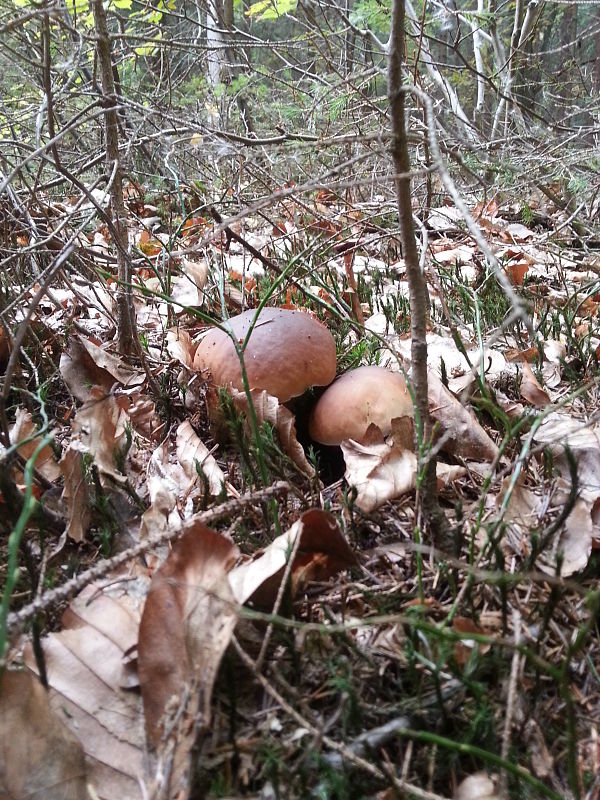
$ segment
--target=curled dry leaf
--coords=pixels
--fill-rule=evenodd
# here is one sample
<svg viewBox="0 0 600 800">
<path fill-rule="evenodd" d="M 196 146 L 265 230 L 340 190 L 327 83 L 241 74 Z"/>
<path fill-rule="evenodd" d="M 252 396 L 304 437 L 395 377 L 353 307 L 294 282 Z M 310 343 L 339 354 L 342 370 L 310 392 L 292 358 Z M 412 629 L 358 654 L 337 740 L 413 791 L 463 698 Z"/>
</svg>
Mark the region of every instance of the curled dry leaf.
<svg viewBox="0 0 600 800">
<path fill-rule="evenodd" d="M 520 386 L 520 391 L 521 397 L 535 407 L 542 408 L 551 403 L 551 399 L 539 383 L 527 361 L 523 361 L 521 365 L 522 374 L 522 378 Z"/>
<path fill-rule="evenodd" d="M 61 356 L 59 368 L 62 376 L 70 390 L 77 399 L 83 402 L 89 398 L 89 386 L 100 386 L 107 394 L 116 382 L 128 387 L 142 385 L 146 376 L 133 370 L 123 363 L 121 358 L 108 352 L 84 337 L 72 336 L 69 340 L 68 346 Z"/>
<path fill-rule="evenodd" d="M 15 444 L 32 436 L 31 440 L 21 445 L 18 449 L 19 454 L 25 459 L 29 459 L 42 440 L 41 436 L 36 435 L 38 429 L 34 423 L 30 412 L 25 409 L 17 409 L 15 422 L 10 431 L 10 444 Z M 54 454 L 50 445 L 45 445 L 38 455 L 35 462 L 35 469 L 49 481 L 54 482 L 59 479 L 61 472 L 60 468 L 55 459 Z"/>
<path fill-rule="evenodd" d="M 116 398 L 112 395 L 105 396 L 101 389 L 94 387 L 88 391 L 88 399 L 77 413 L 72 425 L 73 433 L 78 436 L 77 442 L 73 441 L 71 446 L 91 455 L 98 470 L 103 474 L 109 476 L 119 483 L 126 483 L 127 477 L 116 470 L 115 453 L 122 447 L 124 427 L 121 417 L 123 413 L 122 409 Z"/>
<path fill-rule="evenodd" d="M 156 411 L 156 407 L 154 401 L 147 395 L 135 391 L 126 396 L 122 396 L 118 399 L 122 401 L 134 429 L 137 433 L 147 439 L 154 441 L 158 440 L 161 436 L 164 429 L 164 423 L 162 423 Z"/>
<path fill-rule="evenodd" d="M 86 785 L 87 779 L 84 753 L 80 743 L 66 725 L 64 713 L 52 709 L 48 694 L 35 676 L 28 672 L 15 672 L 5 671 L 0 677 L 0 796 L 14 800 L 28 800 L 32 798 L 43 798 L 47 800 L 79 800 L 88 797 Z"/>
<path fill-rule="evenodd" d="M 170 356 L 178 361 L 186 367 L 192 370 L 195 347 L 188 332 L 182 328 L 176 328 L 168 331 L 166 336 L 167 344 L 167 350 Z"/>
<path fill-rule="evenodd" d="M 186 527 L 184 534 L 174 545 L 171 554 L 153 577 L 141 620 L 138 644 L 138 671 L 148 732 L 160 756 L 172 758 L 173 767 L 168 784 L 168 796 L 175 796 L 188 779 L 190 750 L 194 744 L 198 728 L 205 731 L 209 723 L 212 688 L 222 656 L 229 642 L 238 617 L 237 606 L 226 575 L 238 556 L 238 549 L 230 540 L 195 521 Z"/>
<path fill-rule="evenodd" d="M 188 421 L 179 425 L 176 436 L 176 454 L 172 453 L 169 440 L 165 440 L 153 451 L 148 465 L 146 484 L 151 504 L 142 516 L 141 537 L 145 538 L 149 535 L 157 535 L 169 528 L 173 530 L 182 526 L 182 519 L 189 519 L 193 516 L 194 498 L 205 494 L 205 488 L 196 469 L 197 461 L 208 478 L 209 491 L 214 495 L 220 494 L 225 483 L 225 477 L 215 460 L 201 441 Z"/>
<path fill-rule="evenodd" d="M 188 280 L 192 281 L 201 293 L 206 285 L 208 278 L 208 266 L 206 260 L 198 261 L 194 261 L 184 257 L 181 264 L 183 273 L 187 276 Z"/>
<path fill-rule="evenodd" d="M 557 479 L 546 493 L 526 488 L 520 479 L 513 489 L 508 502 L 505 517 L 507 523 L 506 540 L 513 551 L 525 559 L 531 555 L 531 530 L 538 529 L 540 537 L 544 537 L 544 531 L 564 508 L 569 496 L 570 484 L 562 479 Z M 545 547 L 536 560 L 536 565 L 540 570 L 549 574 L 556 574 L 558 553 L 562 553 L 560 575 L 566 577 L 586 567 L 591 552 L 594 529 L 593 524 L 593 502 L 580 496 L 576 498 L 573 509 L 559 530 L 551 536 Z M 503 504 L 510 482 L 510 477 L 503 482 L 503 489 L 496 502 L 497 508 Z"/>
<path fill-rule="evenodd" d="M 401 419 L 394 419 L 392 423 L 392 435 L 385 440 L 377 427 L 372 424 L 362 444 L 350 440 L 340 443 L 346 465 L 345 479 L 357 489 L 356 505 L 368 514 L 387 501 L 398 497 L 416 488 L 417 468 L 417 459 L 414 453 L 405 447 L 406 439 L 405 422 Z M 448 465 L 438 462 L 437 467 L 438 483 L 444 485 L 466 473 L 462 467 Z"/>
<path fill-rule="evenodd" d="M 482 462 L 492 462 L 498 457 L 498 448 L 476 419 L 475 415 L 461 404 L 444 385 L 434 372 L 430 371 L 428 375 L 428 396 L 429 410 L 432 417 L 438 424 L 443 450 L 455 456 L 470 460 Z"/>
<path fill-rule="evenodd" d="M 213 457 L 193 429 L 189 421 L 185 421 L 178 426 L 176 437 L 177 458 L 192 485 L 200 481 L 197 465 L 200 467 L 207 480 L 210 493 L 216 496 L 222 492 L 225 481 L 225 476 Z"/>
<path fill-rule="evenodd" d="M 63 618 L 64 630 L 49 635 L 42 641 L 50 691 L 49 696 L 51 706 L 80 741 L 86 756 L 89 783 L 93 788 L 94 796 L 106 800 L 125 798 L 129 800 L 143 800 L 142 785 L 145 773 L 145 743 L 141 700 L 135 693 L 122 689 L 130 683 L 126 670 L 126 654 L 136 643 L 143 587 L 148 583 L 141 575 L 135 580 L 116 582 L 106 589 L 98 585 L 90 585 L 73 601 Z M 28 644 L 24 654 L 27 666 L 35 673 L 36 667 L 32 649 Z M 75 797 L 86 797 L 85 792 Z"/>
<path fill-rule="evenodd" d="M 259 423 L 268 422 L 277 430 L 283 450 L 303 473 L 312 477 L 314 473 L 314 468 L 307 460 L 303 449 L 296 437 L 295 423 L 293 414 L 274 397 L 270 395 L 265 391 L 252 390 L 251 395 Z M 244 392 L 232 389 L 231 395 L 238 410 L 248 413 L 248 398 Z"/>
<path fill-rule="evenodd" d="M 60 462 L 60 468 L 64 477 L 64 483 L 62 497 L 66 504 L 67 512 L 67 521 L 66 534 L 76 542 L 82 541 L 87 531 L 91 520 L 89 488 L 85 479 L 83 467 L 83 453 L 70 445 L 65 451 Z"/>
<path fill-rule="evenodd" d="M 357 489 L 356 505 L 364 511 L 368 513 L 379 507 L 384 503 L 414 489 L 416 485 L 417 459 L 412 451 L 385 441 L 381 435 L 381 440 L 363 444 L 350 440 L 341 443 L 346 468 L 345 475 L 346 481 Z"/>
<path fill-rule="evenodd" d="M 235 567 L 228 575 L 235 599 L 241 604 L 251 600 L 257 607 L 268 608 L 273 606 L 290 555 L 296 544 L 297 537 L 300 537 L 291 573 L 292 597 L 309 580 L 325 580 L 356 563 L 356 556 L 346 541 L 333 515 L 318 509 L 313 509 L 304 513 L 288 531 L 277 538 L 255 559 Z"/>
</svg>

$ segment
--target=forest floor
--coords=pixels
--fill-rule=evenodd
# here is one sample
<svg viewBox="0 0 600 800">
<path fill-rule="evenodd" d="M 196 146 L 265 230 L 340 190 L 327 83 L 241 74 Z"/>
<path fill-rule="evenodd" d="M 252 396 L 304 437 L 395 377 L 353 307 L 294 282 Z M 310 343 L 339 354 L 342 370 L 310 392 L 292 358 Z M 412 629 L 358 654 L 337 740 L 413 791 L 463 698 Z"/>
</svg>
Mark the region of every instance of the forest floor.
<svg viewBox="0 0 600 800">
<path fill-rule="evenodd" d="M 128 188 L 129 235 L 134 251 L 133 305 L 141 347 L 131 358 L 119 354 L 116 339 L 116 285 L 110 235 L 102 225 L 80 234 L 69 263 L 50 278 L 28 271 L 28 236 L 14 234 L 24 256 L 3 288 L 3 304 L 16 323 L 0 340 L 5 379 L 3 426 L 11 433 L 2 468 L 3 531 L 0 579 L 4 587 L 0 635 L 8 647 L 0 700 L 0 738 L 14 770 L 13 796 L 25 796 L 33 776 L 75 797 L 83 779 L 96 797 L 342 798 L 600 798 L 598 579 L 600 530 L 599 268 L 560 213 L 530 201 L 526 221 L 520 205 L 494 202 L 470 209 L 531 322 L 512 314 L 510 302 L 454 206 L 442 207 L 429 214 L 425 264 L 430 288 L 429 363 L 437 396 L 429 402 L 440 430 L 440 500 L 448 523 L 440 543 L 423 536 L 415 497 L 423 464 L 393 435 L 344 444 L 344 452 L 320 448 L 307 436 L 309 410 L 322 389 L 287 408 L 262 392 L 225 394 L 194 368 L 195 346 L 213 322 L 260 304 L 310 313 L 328 327 L 335 339 L 339 374 L 365 364 L 410 369 L 410 312 L 393 202 L 343 202 L 324 190 L 300 205 L 291 195 L 271 211 L 221 225 L 190 208 L 174 222 L 169 199 L 147 201 L 133 184 Z M 68 200 L 45 209 L 54 224 L 69 215 Z M 49 686 L 52 711 L 30 682 L 35 673 Z"/>
</svg>

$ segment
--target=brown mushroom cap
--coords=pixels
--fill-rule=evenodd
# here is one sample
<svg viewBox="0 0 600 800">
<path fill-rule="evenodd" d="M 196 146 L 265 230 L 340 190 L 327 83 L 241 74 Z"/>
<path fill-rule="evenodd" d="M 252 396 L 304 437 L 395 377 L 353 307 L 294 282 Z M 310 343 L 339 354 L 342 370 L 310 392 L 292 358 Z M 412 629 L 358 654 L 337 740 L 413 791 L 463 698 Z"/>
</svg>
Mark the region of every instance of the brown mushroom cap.
<svg viewBox="0 0 600 800">
<path fill-rule="evenodd" d="M 264 307 L 261 311 L 245 349 L 244 362 L 250 388 L 265 390 L 283 402 L 302 394 L 308 387 L 327 385 L 334 379 L 337 365 L 335 342 L 331 333 L 323 324 L 306 313 L 285 309 Z M 216 384 L 222 386 L 232 385 L 239 390 L 243 389 L 240 361 L 230 336 L 222 330 L 216 328 L 207 334 L 198 346 L 194 359 L 194 370 L 208 370 Z M 241 344 L 244 340 L 252 323 L 257 317 L 256 311 L 249 310 L 228 320 L 234 334 Z"/>
<path fill-rule="evenodd" d="M 309 421 L 309 433 L 315 441 L 328 445 L 339 445 L 342 440 L 353 439 L 359 441 L 363 438 L 369 425 L 373 423 L 379 427 L 384 435 L 390 434 L 392 419 L 405 416 L 414 417 L 413 403 L 404 378 L 401 373 L 393 372 L 379 366 L 363 366 L 342 375 L 325 391 L 314 408 Z"/>
</svg>

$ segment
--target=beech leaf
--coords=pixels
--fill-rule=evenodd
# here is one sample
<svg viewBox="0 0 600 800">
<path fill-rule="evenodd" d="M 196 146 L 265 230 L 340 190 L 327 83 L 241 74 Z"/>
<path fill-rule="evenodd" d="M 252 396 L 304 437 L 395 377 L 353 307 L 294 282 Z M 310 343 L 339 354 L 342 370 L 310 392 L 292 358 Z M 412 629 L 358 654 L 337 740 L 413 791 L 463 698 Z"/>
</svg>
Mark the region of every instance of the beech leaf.
<svg viewBox="0 0 600 800">
<path fill-rule="evenodd" d="M 52 709 L 48 694 L 35 676 L 28 672 L 4 671 L 0 676 L 0 796 L 12 800 L 28 800 L 32 798 L 43 798 L 47 800 L 80 800 L 87 797 L 87 777 L 84 753 L 80 743 L 65 723 L 65 714 Z"/>
<path fill-rule="evenodd" d="M 300 539 L 291 573 L 293 597 L 308 580 L 325 580 L 356 563 L 356 556 L 346 541 L 334 517 L 321 509 L 313 509 L 304 513 L 287 532 L 279 536 L 253 560 L 235 567 L 228 575 L 235 599 L 242 604 L 250 600 L 258 607 L 265 608 L 272 606 L 277 594 L 290 554 L 293 551 L 298 535 Z"/>
<path fill-rule="evenodd" d="M 256 390 L 251 391 L 252 398 L 259 424 L 267 421 L 277 430 L 283 450 L 302 472 L 309 476 L 314 476 L 314 468 L 307 460 L 303 449 L 296 437 L 295 421 L 292 413 L 274 397 L 264 391 Z M 248 400 L 245 393 L 231 388 L 231 395 L 236 407 L 247 414 L 248 410 Z"/>
<path fill-rule="evenodd" d="M 212 688 L 222 656 L 229 643 L 238 615 L 237 606 L 226 575 L 238 556 L 238 549 L 229 539 L 196 521 L 188 525 L 182 537 L 175 542 L 171 554 L 153 577 L 141 620 L 138 644 L 138 671 L 148 732 L 160 755 L 168 747 L 173 754 L 173 767 L 169 782 L 169 795 L 173 796 L 186 781 L 190 765 L 190 751 L 195 742 L 197 729 L 205 733 L 210 721 Z"/>
<path fill-rule="evenodd" d="M 107 588 L 91 584 L 73 601 L 63 617 L 63 630 L 45 637 L 42 641 L 50 691 L 48 696 L 51 706 L 78 738 L 85 752 L 88 769 L 88 782 L 93 788 L 93 796 L 106 800 L 125 798 L 129 800 L 143 800 L 142 786 L 146 771 L 141 699 L 134 693 L 123 689 L 131 683 L 127 671 L 126 654 L 136 642 L 140 615 L 141 589 L 145 584 L 141 574 L 136 581 L 119 582 Z M 24 655 L 29 670 L 38 671 L 31 646 L 27 645 Z M 88 797 L 85 791 L 73 796 L 79 798 Z"/>
</svg>

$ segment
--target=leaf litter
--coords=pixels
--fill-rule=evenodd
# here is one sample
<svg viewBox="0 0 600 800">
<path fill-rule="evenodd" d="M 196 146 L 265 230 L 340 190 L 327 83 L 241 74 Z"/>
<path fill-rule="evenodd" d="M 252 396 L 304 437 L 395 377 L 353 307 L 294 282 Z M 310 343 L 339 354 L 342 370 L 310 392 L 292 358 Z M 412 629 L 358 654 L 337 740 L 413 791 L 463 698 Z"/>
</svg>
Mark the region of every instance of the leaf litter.
<svg viewBox="0 0 600 800">
<path fill-rule="evenodd" d="M 439 570 L 430 554 L 415 547 L 412 499 L 420 479 L 412 432 L 397 419 L 387 440 L 376 430 L 363 442 L 344 441 L 345 482 L 320 483 L 295 413 L 261 391 L 251 393 L 259 426 L 271 426 L 277 448 L 263 441 L 269 467 L 294 486 L 293 498 L 276 509 L 259 500 L 217 533 L 195 523 L 200 509 L 241 496 L 250 480 L 229 442 L 212 427 L 207 413 L 215 395 L 191 369 L 200 324 L 188 311 L 196 306 L 220 320 L 224 297 L 231 313 L 257 296 L 249 274 L 263 275 L 266 267 L 235 241 L 227 252 L 222 234 L 211 239 L 208 260 L 173 259 L 172 305 L 147 278 L 135 304 L 141 329 L 148 338 L 148 370 L 130 366 L 106 339 L 115 290 L 99 278 L 81 333 L 71 336 L 57 359 L 62 380 L 79 407 L 64 399 L 51 423 L 55 443 L 38 454 L 36 471 L 51 484 L 62 478 L 62 506 L 68 537 L 85 553 L 98 544 L 103 499 L 125 495 L 140 506 L 133 527 L 139 542 L 180 531 L 173 546 L 158 548 L 74 595 L 60 623 L 55 619 L 42 642 L 50 686 L 49 707 L 27 672 L 3 689 L 2 711 L 18 706 L 16 682 L 26 680 L 36 711 L 16 711 L 26 743 L 34 716 L 65 748 L 50 769 L 40 746 L 40 773 L 49 786 L 55 772 L 79 789 L 81 752 L 61 730 L 66 725 L 83 745 L 88 779 L 100 797 L 137 797 L 158 789 L 170 796 L 188 796 L 193 745 L 201 744 L 197 769 L 209 797 L 218 775 L 227 775 L 228 792 L 245 792 L 267 786 L 263 744 L 276 749 L 292 784 L 289 796 L 296 796 L 308 736 L 315 751 L 326 746 L 311 734 L 315 719 L 325 719 L 342 743 L 369 737 L 396 706 L 381 707 L 381 697 L 391 697 L 412 726 L 436 729 L 435 698 L 429 707 L 426 692 L 444 701 L 444 715 L 462 736 L 460 707 L 477 719 L 477 706 L 462 673 L 490 668 L 499 628 L 516 638 L 519 630 L 490 583 L 476 582 L 480 569 L 493 577 L 502 562 L 517 580 L 507 596 L 522 615 L 521 633 L 553 663 L 562 664 L 563 641 L 543 613 L 552 581 L 583 575 L 589 567 L 600 524 L 599 443 L 595 423 L 585 424 L 593 403 L 568 396 L 567 370 L 582 370 L 581 353 L 565 335 L 543 330 L 539 342 L 524 342 L 525 332 L 506 333 L 489 346 L 467 318 L 454 331 L 465 345 L 459 349 L 442 320 L 430 333 L 430 407 L 438 428 L 440 491 L 452 516 L 456 550 Z M 486 235 L 497 243 L 511 282 L 526 294 L 562 271 L 546 296 L 554 308 L 567 301 L 565 286 L 581 286 L 594 275 L 549 246 L 537 245 L 538 233 L 525 225 L 505 220 L 491 204 L 480 216 Z M 403 269 L 359 223 L 347 227 L 360 253 L 330 259 L 342 282 L 348 278 L 348 263 L 368 287 L 372 270 L 397 269 L 371 307 L 366 327 L 377 332 L 380 357 L 409 363 L 410 340 L 397 334 L 382 303 L 404 292 Z M 253 219 L 248 236 L 265 256 L 302 245 L 312 225 L 338 246 L 344 212 L 324 195 L 311 213 L 282 201 L 276 235 Z M 449 207 L 428 221 L 446 234 L 430 252 L 446 283 L 432 291 L 434 309 L 441 309 L 453 285 L 443 271 L 456 266 L 468 286 L 482 279 L 476 242 L 451 231 L 456 209 Z M 530 774 L 561 785 L 561 752 L 537 730 Z M 18 407 L 10 441 L 26 461 L 40 442 L 32 415 Z M 579 303 L 573 334 L 595 349 L 595 303 Z M 519 569 L 540 571 L 550 583 L 535 579 L 527 586 L 539 604 L 530 610 L 522 604 Z M 338 310 L 357 298 L 337 296 L 335 285 L 305 287 Z M 563 602 L 573 620 L 586 619 L 580 593 L 570 583 Z M 232 656 L 235 629 L 254 660 L 256 675 Z M 475 587 L 456 617 L 452 603 L 463 598 L 455 583 L 469 577 Z M 225 266 L 228 276 L 220 296 L 213 285 L 211 258 Z M 60 330 L 66 315 L 54 307 L 46 317 L 45 337 Z M 140 243 L 155 262 L 167 242 L 154 234 Z M 161 381 L 174 417 L 147 384 L 148 372 Z M 524 697 L 535 680 L 535 669 L 522 664 Z M 111 511 L 115 550 L 126 525 Z M 247 419 L 250 410 L 245 393 L 234 393 L 234 403 Z M 257 707 L 255 693 L 267 674 L 272 686 Z M 275 634 L 267 625 L 274 604 L 282 615 Z M 427 626 L 449 623 L 456 642 Z M 25 662 L 33 673 L 38 669 L 31 645 L 26 645 Z M 494 797 L 494 782 L 478 773 L 481 789 Z M 491 627 L 482 622 L 495 603 L 499 620 Z M 340 350 L 357 346 L 358 337 L 346 332 Z M 108 252 L 108 239 L 98 230 L 96 247 Z M 184 248 L 198 241 L 196 230 L 180 240 Z M 290 715 L 290 703 L 304 715 L 306 726 Z M 411 707 L 411 691 L 422 698 L 421 710 Z M 467 792 L 469 777 L 458 786 L 456 797 Z M 295 638 L 286 620 L 304 628 Z M 486 728 L 491 752 L 500 745 Z M 75 303 L 75 293 L 68 289 L 64 303 Z M 231 683 L 231 667 L 244 673 Z M 431 684 L 435 659 L 442 665 Z M 580 750 L 582 762 L 591 763 L 588 751 Z M 294 308 L 300 298 L 284 298 Z"/>
</svg>

